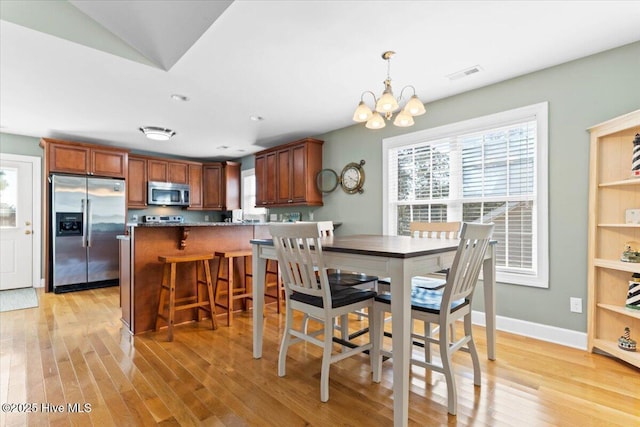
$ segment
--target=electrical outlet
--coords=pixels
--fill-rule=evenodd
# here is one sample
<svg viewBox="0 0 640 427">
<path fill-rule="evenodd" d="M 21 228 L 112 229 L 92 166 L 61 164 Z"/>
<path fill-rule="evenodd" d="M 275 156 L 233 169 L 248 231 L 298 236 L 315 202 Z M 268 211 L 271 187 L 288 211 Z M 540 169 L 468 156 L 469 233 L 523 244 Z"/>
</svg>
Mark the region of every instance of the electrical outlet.
<svg viewBox="0 0 640 427">
<path fill-rule="evenodd" d="M 204 217 L 205 222 L 208 222 L 209 221 L 209 217 L 210 216 L 206 215 Z"/>
<path fill-rule="evenodd" d="M 573 312 L 578 313 L 582 313 L 582 298 L 570 297 L 570 311 Z"/>
</svg>

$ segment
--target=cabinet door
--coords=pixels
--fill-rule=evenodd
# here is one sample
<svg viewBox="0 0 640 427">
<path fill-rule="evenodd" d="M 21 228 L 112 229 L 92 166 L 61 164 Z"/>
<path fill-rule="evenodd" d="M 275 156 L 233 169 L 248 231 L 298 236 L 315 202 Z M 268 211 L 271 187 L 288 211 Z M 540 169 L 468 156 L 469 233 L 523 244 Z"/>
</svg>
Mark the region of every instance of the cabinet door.
<svg viewBox="0 0 640 427">
<path fill-rule="evenodd" d="M 154 159 L 149 159 L 147 163 L 147 175 L 149 181 L 154 181 L 167 182 L 168 175 L 167 170 L 168 166 L 168 162 Z"/>
<path fill-rule="evenodd" d="M 128 154 L 124 152 L 118 152 L 96 149 L 91 149 L 91 175 L 112 177 L 125 178 L 127 169 L 127 160 Z"/>
<path fill-rule="evenodd" d="M 205 165 L 203 168 L 203 207 L 206 208 L 219 210 L 223 208 L 223 198 L 224 200 L 223 186 L 222 165 Z"/>
<path fill-rule="evenodd" d="M 128 164 L 127 192 L 128 206 L 130 208 L 139 208 L 144 209 L 147 205 L 147 163 L 146 159 L 133 157 L 129 157 Z"/>
<path fill-rule="evenodd" d="M 88 173 L 90 169 L 90 149 L 80 146 L 64 145 L 53 143 L 48 143 L 49 155 L 49 172 L 56 172 L 84 174 Z"/>
<path fill-rule="evenodd" d="M 189 175 L 190 195 L 190 202 L 189 209 L 195 209 L 202 208 L 203 204 L 202 197 L 203 169 L 202 165 L 196 164 L 188 164 Z"/>
<path fill-rule="evenodd" d="M 290 167 L 291 157 L 291 149 L 277 150 L 277 183 L 276 187 L 277 195 L 276 204 L 283 204 L 292 203 L 293 201 L 291 197 L 291 189 L 292 171 Z"/>
<path fill-rule="evenodd" d="M 255 157 L 255 168 L 256 190 L 256 207 L 261 207 L 266 205 L 266 170 L 267 172 L 266 163 L 266 155 L 260 155 Z"/>
<path fill-rule="evenodd" d="M 295 202 L 304 202 L 307 198 L 307 186 L 309 183 L 307 177 L 307 145 L 300 145 L 291 149 L 291 158 L 290 165 L 292 178 L 291 179 L 291 199 Z"/>
<path fill-rule="evenodd" d="M 188 184 L 189 178 L 188 164 L 180 162 L 168 162 L 168 182 L 184 184 Z"/>
</svg>

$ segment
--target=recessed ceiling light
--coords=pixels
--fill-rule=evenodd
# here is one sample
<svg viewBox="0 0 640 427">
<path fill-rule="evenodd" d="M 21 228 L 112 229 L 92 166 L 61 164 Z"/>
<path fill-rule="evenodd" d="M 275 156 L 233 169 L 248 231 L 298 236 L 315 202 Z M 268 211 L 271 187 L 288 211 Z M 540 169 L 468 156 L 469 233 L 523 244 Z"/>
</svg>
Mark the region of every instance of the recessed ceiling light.
<svg viewBox="0 0 640 427">
<path fill-rule="evenodd" d="M 189 99 L 187 96 L 179 94 L 172 94 L 171 97 L 173 100 L 185 102 L 189 100 Z"/>
<path fill-rule="evenodd" d="M 139 130 L 144 133 L 146 137 L 153 140 L 164 141 L 168 140 L 177 133 L 170 129 L 161 127 L 149 126 L 145 127 L 140 127 Z"/>
<path fill-rule="evenodd" d="M 217 149 L 225 150 L 229 148 L 229 146 L 223 145 L 222 146 L 218 146 Z"/>
<path fill-rule="evenodd" d="M 264 117 L 256 115 L 252 115 L 251 117 L 250 115 L 250 120 L 255 121 L 263 121 L 264 119 Z"/>
</svg>

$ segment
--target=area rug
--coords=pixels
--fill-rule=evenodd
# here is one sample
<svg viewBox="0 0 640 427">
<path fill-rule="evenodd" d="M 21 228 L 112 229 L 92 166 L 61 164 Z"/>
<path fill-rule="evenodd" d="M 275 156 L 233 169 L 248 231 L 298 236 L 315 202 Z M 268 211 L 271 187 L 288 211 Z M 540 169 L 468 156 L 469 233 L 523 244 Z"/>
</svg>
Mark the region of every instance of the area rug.
<svg viewBox="0 0 640 427">
<path fill-rule="evenodd" d="M 34 288 L 22 288 L 20 289 L 4 290 L 0 292 L 0 312 L 10 311 L 29 308 L 33 308 L 38 306 L 38 300 L 36 292 Z"/>
</svg>

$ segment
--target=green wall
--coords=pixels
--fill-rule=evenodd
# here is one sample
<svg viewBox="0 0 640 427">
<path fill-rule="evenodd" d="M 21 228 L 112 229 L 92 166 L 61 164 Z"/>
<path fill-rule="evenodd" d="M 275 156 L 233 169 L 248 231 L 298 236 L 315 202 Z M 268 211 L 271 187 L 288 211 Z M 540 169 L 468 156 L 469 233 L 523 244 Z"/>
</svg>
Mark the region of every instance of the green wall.
<svg viewBox="0 0 640 427">
<path fill-rule="evenodd" d="M 339 189 L 324 197 L 324 206 L 315 210 L 315 219 L 329 219 L 343 223 L 336 233 L 382 233 L 382 139 L 388 137 L 443 125 L 545 101 L 549 102 L 549 222 L 550 277 L 548 290 L 515 285 L 499 284 L 497 290 L 498 315 L 582 332 L 586 332 L 587 274 L 587 229 L 588 207 L 589 135 L 586 129 L 596 124 L 640 108 L 640 41 L 633 44 L 427 104 L 427 114 L 416 118 L 416 124 L 408 130 L 389 126 L 380 131 L 370 131 L 360 124 L 316 136 L 324 140 L 323 167 L 339 171 L 349 162 L 365 159 L 365 192 L 361 195 L 348 195 Z M 583 314 L 569 312 L 569 297 L 583 298 Z M 475 308 L 483 311 L 482 298 L 475 298 Z"/>
</svg>

